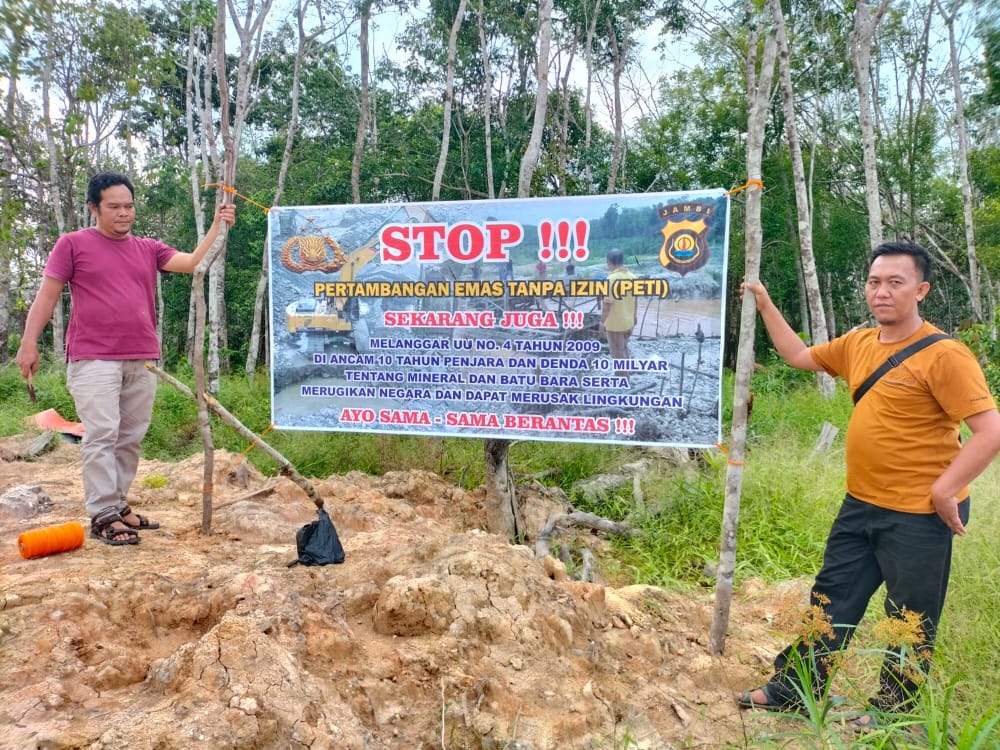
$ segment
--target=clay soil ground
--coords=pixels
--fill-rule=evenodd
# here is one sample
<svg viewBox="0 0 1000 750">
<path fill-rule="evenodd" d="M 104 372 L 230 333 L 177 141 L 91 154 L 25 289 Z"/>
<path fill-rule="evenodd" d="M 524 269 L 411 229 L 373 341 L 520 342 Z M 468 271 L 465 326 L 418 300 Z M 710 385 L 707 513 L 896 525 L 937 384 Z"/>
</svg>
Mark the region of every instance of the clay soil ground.
<svg viewBox="0 0 1000 750">
<path fill-rule="evenodd" d="M 144 460 L 129 500 L 135 509 L 161 522 L 162 530 L 143 533 L 139 546 L 115 548 L 89 538 L 76 550 L 25 560 L 18 554 L 18 534 L 70 521 L 84 522 L 78 446 L 64 441 L 35 461 L 0 460 L 0 495 L 17 485 L 37 485 L 52 498 L 51 510 L 31 518 L 0 512 L 0 748 L 333 748 L 337 750 L 506 748 L 513 750 L 754 747 L 761 732 L 774 731 L 773 719 L 739 712 L 731 694 L 758 683 L 803 602 L 805 582 L 769 589 L 745 583 L 734 600 L 725 656 L 712 656 L 707 648 L 713 603 L 711 591 L 674 593 L 652 587 L 571 581 L 554 559 L 537 559 L 532 549 L 485 532 L 481 493 L 461 490 L 428 473 L 351 474 L 314 480 L 345 546 L 344 564 L 293 568 L 296 529 L 317 517 L 312 501 L 291 481 L 260 476 L 240 457 L 217 451 L 211 535 L 202 535 L 202 456 L 171 465 Z M 547 515 L 564 511 L 558 499 L 526 486 L 538 529 Z M 599 552 L 608 542 L 589 530 L 574 540 Z M 26 436 L 0 442 L 0 456 L 16 455 Z"/>
</svg>

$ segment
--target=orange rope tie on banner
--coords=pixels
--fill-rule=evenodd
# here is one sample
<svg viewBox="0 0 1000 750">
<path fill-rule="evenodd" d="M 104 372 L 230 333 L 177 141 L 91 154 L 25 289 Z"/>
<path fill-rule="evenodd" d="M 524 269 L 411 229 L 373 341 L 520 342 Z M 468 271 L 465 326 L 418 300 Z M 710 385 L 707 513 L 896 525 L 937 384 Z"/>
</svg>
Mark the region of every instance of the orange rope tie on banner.
<svg viewBox="0 0 1000 750">
<path fill-rule="evenodd" d="M 713 443 L 714 447 L 718 448 L 722 452 L 727 456 L 727 464 L 733 466 L 743 466 L 745 462 L 741 461 L 734 461 L 728 458 L 729 452 L 726 447 L 719 443 Z"/>
<path fill-rule="evenodd" d="M 247 202 L 252 204 L 262 209 L 265 213 L 269 213 L 270 208 L 236 191 L 233 187 L 219 183 L 209 183 L 202 186 L 203 188 L 214 187 L 219 187 L 225 192 L 231 194 L 240 198 Z"/>
<path fill-rule="evenodd" d="M 19 551 L 23 558 L 28 559 L 76 549 L 82 546 L 84 542 L 84 528 L 78 521 L 63 524 L 25 532 L 19 535 L 18 540 Z"/>
<path fill-rule="evenodd" d="M 753 179 L 748 181 L 743 185 L 732 189 L 726 192 L 726 194 L 731 196 L 753 186 L 760 190 L 763 190 L 763 182 L 760 180 Z"/>
</svg>

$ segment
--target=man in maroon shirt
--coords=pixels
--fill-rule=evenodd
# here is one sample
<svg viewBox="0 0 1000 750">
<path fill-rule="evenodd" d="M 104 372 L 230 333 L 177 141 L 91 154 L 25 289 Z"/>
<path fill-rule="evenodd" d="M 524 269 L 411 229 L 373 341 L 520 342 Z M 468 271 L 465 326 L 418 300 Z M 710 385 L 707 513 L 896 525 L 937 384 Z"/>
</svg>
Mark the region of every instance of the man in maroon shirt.
<svg viewBox="0 0 1000 750">
<path fill-rule="evenodd" d="M 29 382 L 39 364 L 38 340 L 68 282 L 72 309 L 66 338 L 67 384 L 85 431 L 81 452 L 86 511 L 91 519 L 91 536 L 113 546 L 138 543 L 140 529 L 157 529 L 159 524 L 132 511 L 125 499 L 137 469 L 141 442 L 150 424 L 156 388 L 156 377 L 145 368 L 145 361 L 160 359 L 155 302 L 157 272 L 193 272 L 218 235 L 222 220 L 231 226 L 236 220 L 233 205 L 218 206 L 212 226 L 192 253 L 182 253 L 154 239 L 136 237 L 130 232 L 135 219 L 134 187 L 127 176 L 106 171 L 90 179 L 86 202 L 97 226 L 65 234 L 56 241 L 45 268 L 43 281 L 30 308 L 16 362 Z"/>
</svg>

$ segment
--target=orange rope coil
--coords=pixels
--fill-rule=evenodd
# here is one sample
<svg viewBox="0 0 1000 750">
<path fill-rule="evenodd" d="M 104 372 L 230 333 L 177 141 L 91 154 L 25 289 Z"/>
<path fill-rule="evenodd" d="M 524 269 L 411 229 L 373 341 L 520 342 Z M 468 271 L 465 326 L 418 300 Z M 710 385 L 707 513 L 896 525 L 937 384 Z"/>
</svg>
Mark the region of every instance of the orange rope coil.
<svg viewBox="0 0 1000 750">
<path fill-rule="evenodd" d="M 84 542 L 84 528 L 79 522 L 70 522 L 59 525 L 28 531 L 19 535 L 18 544 L 21 556 L 25 559 L 29 559 L 80 548 Z"/>
</svg>

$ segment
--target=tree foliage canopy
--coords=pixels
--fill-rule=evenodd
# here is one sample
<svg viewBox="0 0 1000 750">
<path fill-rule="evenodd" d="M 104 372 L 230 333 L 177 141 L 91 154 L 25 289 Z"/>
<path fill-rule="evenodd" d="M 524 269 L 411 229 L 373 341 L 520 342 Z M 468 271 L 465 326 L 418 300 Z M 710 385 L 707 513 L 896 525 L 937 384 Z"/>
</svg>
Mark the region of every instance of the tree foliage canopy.
<svg viewBox="0 0 1000 750">
<path fill-rule="evenodd" d="M 0 8 L 0 81 L 7 95 L 0 123 L 0 286 L 6 303 L 0 319 L 0 360 L 8 357 L 56 234 L 86 223 L 82 186 L 96 169 L 115 168 L 133 173 L 139 190 L 139 230 L 184 249 L 194 247 L 200 229 L 192 194 L 211 204 L 214 193 L 199 186 L 213 181 L 212 156 L 221 147 L 212 135 L 220 107 L 210 59 L 216 4 L 202 0 L 159 0 L 134 14 L 73 3 L 8 0 Z M 738 186 L 744 182 L 747 110 L 743 73 L 751 24 L 761 21 L 754 5 L 718 3 L 712 14 L 680 0 L 559 0 L 554 7 L 550 81 L 541 156 L 532 180 L 532 195 L 599 193 L 612 181 L 619 193 Z M 948 272 L 939 274 L 925 314 L 948 329 L 971 317 L 967 290 L 953 270 L 966 268 L 961 195 L 956 186 L 954 99 L 949 93 L 948 55 L 937 3 L 894 3 L 876 37 L 872 64 L 877 126 L 877 161 L 887 238 L 911 238 L 930 247 Z M 282 202 L 286 204 L 349 204 L 361 85 L 356 63 L 358 3 L 302 0 L 304 35 L 297 33 L 294 7 L 272 13 L 252 69 L 251 106 L 240 146 L 237 190 L 266 206 L 274 195 L 292 115 L 291 90 L 299 85 L 297 120 Z M 859 284 L 868 250 L 857 102 L 850 59 L 850 12 L 815 0 L 786 2 L 797 123 L 808 173 L 817 269 L 834 333 L 866 321 Z M 470 1 L 457 38 L 450 140 L 441 187 L 442 200 L 513 196 L 535 113 L 536 2 Z M 441 143 L 444 63 L 458 0 L 429 0 L 419 6 L 369 2 L 376 31 L 370 76 L 372 101 L 360 173 L 362 202 L 429 200 Z M 1000 270 L 1000 34 L 996 2 L 958 6 L 958 27 L 976 31 L 962 36 L 961 61 L 972 146 L 969 157 L 978 252 L 985 298 L 995 301 Z M 763 277 L 790 320 L 803 330 L 796 213 L 779 96 L 766 126 Z M 230 359 L 238 364 L 246 353 L 265 231 L 264 214 L 248 204 L 229 240 L 225 285 Z M 164 349 L 168 363 L 185 357 L 188 308 L 187 279 L 164 281 Z M 732 222 L 731 289 L 742 271 L 739 217 Z M 681 62 L 656 73 L 656 53 Z M 614 126 L 616 98 L 623 102 L 621 131 Z M 660 32 L 660 48 L 649 50 L 649 29 Z"/>
</svg>

